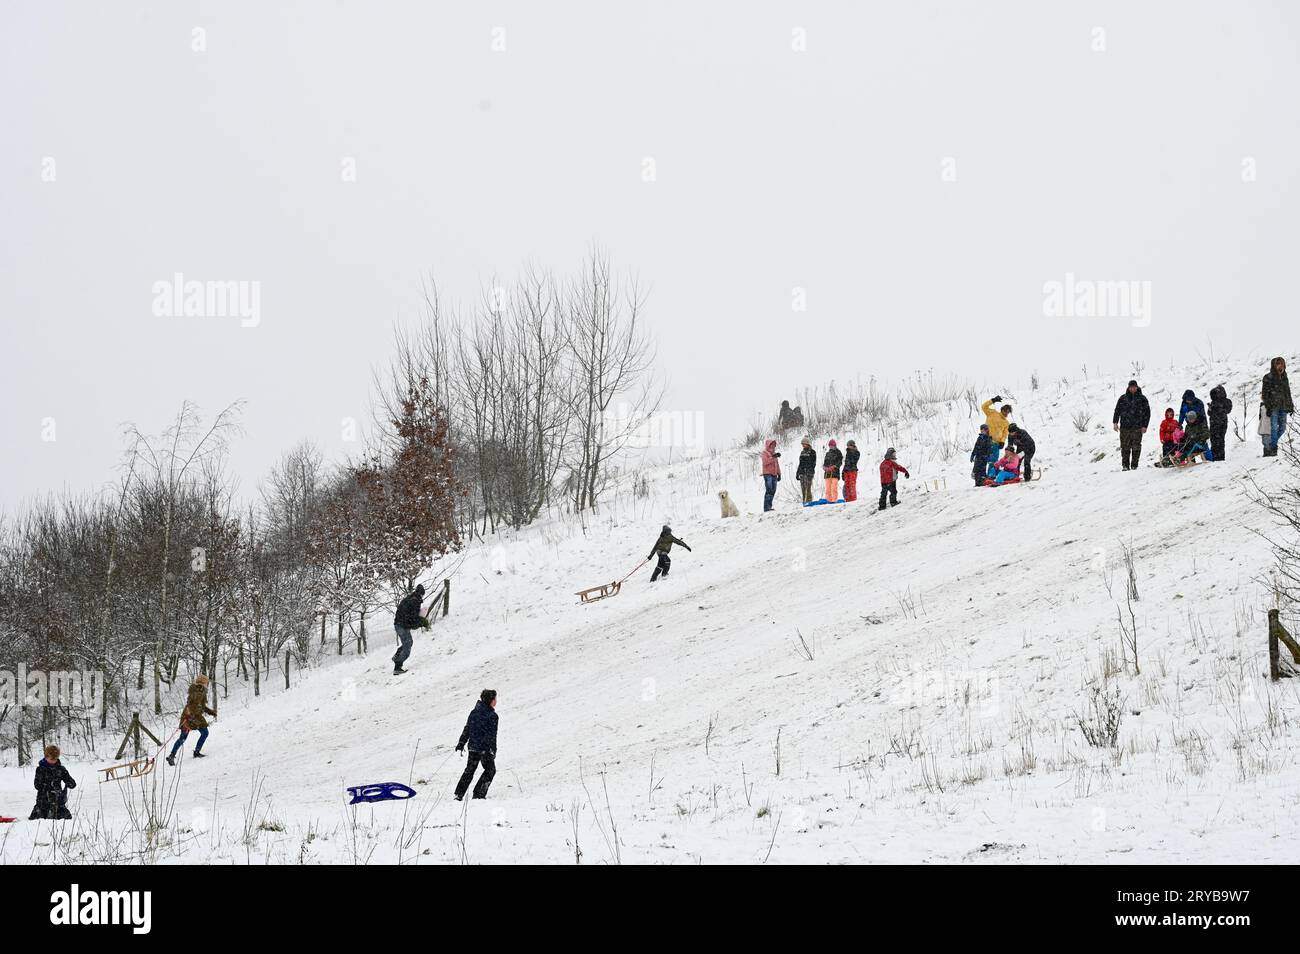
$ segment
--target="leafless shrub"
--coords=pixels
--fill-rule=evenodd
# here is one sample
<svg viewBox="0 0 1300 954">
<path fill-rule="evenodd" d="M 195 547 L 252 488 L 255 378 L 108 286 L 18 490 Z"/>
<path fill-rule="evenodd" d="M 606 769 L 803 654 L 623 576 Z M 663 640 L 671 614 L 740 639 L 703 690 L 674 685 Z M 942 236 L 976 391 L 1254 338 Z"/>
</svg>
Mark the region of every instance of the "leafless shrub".
<svg viewBox="0 0 1300 954">
<path fill-rule="evenodd" d="M 1091 412 L 1086 409 L 1077 410 L 1072 416 L 1072 421 L 1075 428 L 1078 432 L 1083 433 L 1087 431 L 1091 423 L 1092 419 Z"/>
<path fill-rule="evenodd" d="M 1094 684 L 1086 701 L 1085 710 L 1075 714 L 1075 721 L 1089 744 L 1094 747 L 1105 748 L 1114 748 L 1117 744 L 1123 716 L 1124 701 L 1118 687 L 1108 691 L 1101 686 Z"/>
</svg>

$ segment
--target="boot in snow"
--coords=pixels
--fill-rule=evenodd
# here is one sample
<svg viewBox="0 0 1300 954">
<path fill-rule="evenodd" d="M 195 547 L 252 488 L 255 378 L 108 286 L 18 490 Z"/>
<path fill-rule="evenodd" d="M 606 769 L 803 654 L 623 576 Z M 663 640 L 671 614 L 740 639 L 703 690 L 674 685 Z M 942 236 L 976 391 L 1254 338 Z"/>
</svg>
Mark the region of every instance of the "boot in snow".
<svg viewBox="0 0 1300 954">
<path fill-rule="evenodd" d="M 166 758 L 167 763 L 171 766 L 175 767 L 175 754 L 169 754 Z"/>
<path fill-rule="evenodd" d="M 207 757 L 201 752 L 196 750 L 193 754 L 193 758 L 202 758 Z"/>
</svg>

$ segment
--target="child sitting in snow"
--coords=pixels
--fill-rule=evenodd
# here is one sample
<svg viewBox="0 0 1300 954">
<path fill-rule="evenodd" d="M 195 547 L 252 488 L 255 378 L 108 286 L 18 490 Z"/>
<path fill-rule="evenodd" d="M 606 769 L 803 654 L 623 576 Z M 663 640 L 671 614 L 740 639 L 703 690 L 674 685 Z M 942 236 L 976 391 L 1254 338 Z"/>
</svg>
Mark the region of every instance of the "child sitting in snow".
<svg viewBox="0 0 1300 954">
<path fill-rule="evenodd" d="M 1014 451 L 1008 448 L 996 463 L 997 471 L 994 481 L 994 485 L 1000 485 L 1012 479 L 1020 479 L 1020 455 Z"/>
</svg>

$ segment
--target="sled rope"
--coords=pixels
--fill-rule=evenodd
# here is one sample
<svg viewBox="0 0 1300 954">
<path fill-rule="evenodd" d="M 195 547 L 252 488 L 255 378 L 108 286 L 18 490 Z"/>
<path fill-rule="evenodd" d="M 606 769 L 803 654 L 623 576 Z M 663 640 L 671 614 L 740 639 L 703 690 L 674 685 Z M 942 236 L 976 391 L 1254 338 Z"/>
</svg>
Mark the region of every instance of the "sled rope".
<svg viewBox="0 0 1300 954">
<path fill-rule="evenodd" d="M 616 584 L 620 585 L 624 582 L 640 569 L 650 562 L 649 558 L 648 558 L 639 564 Z"/>
</svg>

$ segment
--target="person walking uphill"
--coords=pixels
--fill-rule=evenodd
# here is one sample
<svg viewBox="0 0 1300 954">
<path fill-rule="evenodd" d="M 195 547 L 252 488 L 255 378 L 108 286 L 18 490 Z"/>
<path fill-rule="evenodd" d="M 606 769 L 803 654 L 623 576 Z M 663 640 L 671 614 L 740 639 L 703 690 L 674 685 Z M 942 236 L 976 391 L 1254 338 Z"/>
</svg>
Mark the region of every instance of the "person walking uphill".
<svg viewBox="0 0 1300 954">
<path fill-rule="evenodd" d="M 1287 377 L 1285 359 L 1279 356 L 1272 359 L 1269 372 L 1264 376 L 1261 396 L 1261 400 L 1269 425 L 1269 433 L 1263 436 L 1265 457 L 1276 457 L 1279 440 L 1285 431 L 1288 416 L 1295 412 L 1292 394 Z"/>
<path fill-rule="evenodd" d="M 801 441 L 802 448 L 800 453 L 796 476 L 800 484 L 802 502 L 806 504 L 813 500 L 811 488 L 817 465 L 817 452 L 812 448 L 810 438 L 806 436 Z"/>
<path fill-rule="evenodd" d="M 1211 453 L 1208 459 L 1218 462 L 1226 459 L 1226 435 L 1229 417 L 1234 404 L 1228 397 L 1224 385 L 1218 385 L 1210 391 L 1211 402 L 1208 408 L 1209 428 Z"/>
<path fill-rule="evenodd" d="M 1150 404 L 1136 380 L 1130 380 L 1125 391 L 1117 401 L 1113 418 L 1113 428 L 1120 434 L 1122 467 L 1124 471 L 1137 470 L 1140 460 L 1142 436 L 1146 431 L 1150 422 Z"/>
<path fill-rule="evenodd" d="M 658 557 L 657 565 L 651 576 L 651 582 L 655 582 L 661 574 L 666 578 L 669 573 L 671 562 L 669 553 L 673 544 L 681 546 L 690 552 L 691 548 L 682 540 L 673 535 L 670 527 L 666 524 L 661 528 L 661 533 L 647 559 Z"/>
<path fill-rule="evenodd" d="M 394 627 L 400 645 L 392 658 L 394 666 L 394 676 L 407 672 L 403 665 L 411 653 L 413 642 L 411 630 L 419 628 L 429 629 L 429 621 L 420 615 L 425 591 L 421 583 L 399 603 L 394 618 Z"/>
<path fill-rule="evenodd" d="M 996 469 L 994 465 L 1007 441 L 1009 422 L 1009 417 L 1012 412 L 1011 405 L 1005 404 L 995 411 L 993 406 L 1002 400 L 1001 395 L 996 395 L 982 404 L 981 409 L 985 415 L 991 442 L 988 462 L 985 475 L 992 476 Z"/>
<path fill-rule="evenodd" d="M 858 474 L 858 464 L 860 453 L 854 440 L 849 440 L 846 445 L 843 469 L 844 499 L 847 503 L 857 501 L 856 485 Z"/>
<path fill-rule="evenodd" d="M 44 751 L 45 756 L 37 765 L 34 777 L 34 785 L 36 792 L 36 802 L 28 820 L 48 819 L 65 820 L 72 817 L 67 805 L 68 790 L 76 787 L 76 783 L 66 768 L 60 763 L 60 751 L 57 745 L 47 745 Z"/>
<path fill-rule="evenodd" d="M 835 440 L 831 439 L 828 443 L 828 448 L 823 459 L 823 470 L 825 481 L 825 499 L 831 503 L 837 502 L 839 495 L 838 491 L 841 465 L 843 461 L 843 454 L 838 448 Z"/>
<path fill-rule="evenodd" d="M 206 716 L 210 715 L 215 717 L 217 713 L 207 706 L 208 675 L 199 674 L 189 688 L 186 704 L 181 714 L 180 734 L 166 759 L 169 765 L 175 765 L 175 756 L 185 743 L 190 731 L 197 729 L 199 733 L 199 738 L 192 756 L 203 759 L 202 749 L 209 734 Z"/>
<path fill-rule="evenodd" d="M 896 483 L 897 475 L 900 471 L 910 480 L 910 474 L 906 468 L 896 462 L 896 453 L 895 448 L 889 447 L 880 465 L 880 473 L 881 489 L 879 501 L 879 510 L 885 510 L 887 495 L 889 499 L 889 506 L 896 506 L 898 502 Z"/>
<path fill-rule="evenodd" d="M 468 755 L 466 767 L 455 788 L 455 798 L 461 802 L 481 763 L 483 772 L 474 788 L 472 798 L 485 799 L 496 771 L 495 762 L 497 747 L 498 716 L 495 710 L 497 695 L 496 690 L 485 689 L 470 714 L 454 751 L 463 752 L 468 746 Z"/>
<path fill-rule="evenodd" d="M 777 484 L 781 478 L 779 459 L 781 455 L 776 449 L 777 443 L 775 439 L 769 439 L 761 456 L 762 462 L 762 474 L 765 486 L 765 492 L 763 506 L 763 512 L 771 511 L 776 491 Z"/>
</svg>

